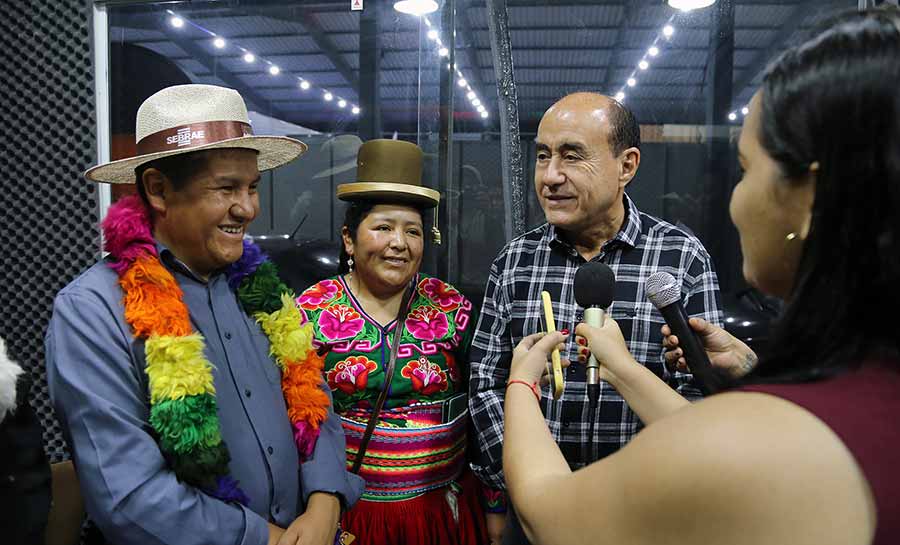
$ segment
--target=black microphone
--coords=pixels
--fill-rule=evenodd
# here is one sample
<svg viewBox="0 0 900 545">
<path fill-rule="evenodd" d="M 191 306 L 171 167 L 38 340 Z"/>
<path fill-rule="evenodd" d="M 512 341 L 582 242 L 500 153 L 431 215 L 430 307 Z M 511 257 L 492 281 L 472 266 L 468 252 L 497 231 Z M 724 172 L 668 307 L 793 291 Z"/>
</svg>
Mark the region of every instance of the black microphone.
<svg viewBox="0 0 900 545">
<path fill-rule="evenodd" d="M 687 314 L 681 301 L 681 292 L 679 284 L 673 275 L 663 271 L 659 271 L 651 275 L 646 282 L 646 291 L 648 299 L 659 310 L 672 332 L 677 337 L 685 359 L 693 375 L 698 378 L 699 385 L 704 394 L 714 393 L 722 389 L 725 384 L 724 378 L 712 367 L 704 349 L 701 341 L 695 331 L 689 326 Z"/>
<path fill-rule="evenodd" d="M 576 272 L 574 282 L 574 293 L 577 304 L 585 309 L 584 316 L 584 322 L 593 327 L 602 327 L 605 317 L 606 309 L 612 304 L 615 281 L 615 276 L 612 270 L 608 265 L 598 262 L 589 262 L 580 266 Z M 599 364 L 592 353 L 587 364 L 587 386 L 590 408 L 596 408 L 598 403 L 600 387 L 599 382 Z"/>
</svg>

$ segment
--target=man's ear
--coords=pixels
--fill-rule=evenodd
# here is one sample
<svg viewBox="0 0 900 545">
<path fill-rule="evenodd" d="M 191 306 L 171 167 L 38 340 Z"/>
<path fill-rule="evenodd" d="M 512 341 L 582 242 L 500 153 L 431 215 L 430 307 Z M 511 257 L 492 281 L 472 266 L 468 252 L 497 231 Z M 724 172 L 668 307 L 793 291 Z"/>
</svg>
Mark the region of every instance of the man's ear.
<svg viewBox="0 0 900 545">
<path fill-rule="evenodd" d="M 623 151 L 619 157 L 619 185 L 624 188 L 633 178 L 636 174 L 638 170 L 641 158 L 640 150 L 635 147 L 630 147 Z"/>
<path fill-rule="evenodd" d="M 140 183 L 143 183 L 147 200 L 151 208 L 156 212 L 161 214 L 165 212 L 167 207 L 166 202 L 166 196 L 168 188 L 167 179 L 164 173 L 155 168 L 151 167 L 144 170 Z"/>
</svg>

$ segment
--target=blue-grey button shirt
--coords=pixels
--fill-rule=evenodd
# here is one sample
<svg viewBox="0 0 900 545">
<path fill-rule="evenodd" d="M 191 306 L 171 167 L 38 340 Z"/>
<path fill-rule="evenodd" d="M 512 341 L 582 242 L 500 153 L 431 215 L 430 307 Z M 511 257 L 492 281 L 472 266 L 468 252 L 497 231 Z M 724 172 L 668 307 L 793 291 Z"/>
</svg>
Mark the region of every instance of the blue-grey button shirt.
<svg viewBox="0 0 900 545">
<path fill-rule="evenodd" d="M 216 274 L 204 282 L 159 244 L 161 259 L 181 286 L 194 328 L 205 337 L 207 358 L 212 362 L 221 432 L 231 454 L 230 472 L 251 500 L 248 508 L 226 504 L 178 481 L 164 460 L 149 426 L 149 399 L 143 340 L 135 339 L 124 317 L 123 296 L 116 273 L 103 262 L 92 266 L 57 295 L 46 339 L 47 374 L 52 401 L 72 450 L 88 512 L 110 542 L 117 544 L 267 544 L 268 538 L 267 520 L 285 528 L 302 512 L 310 494 L 319 491 L 337 494 L 346 508 L 356 502 L 364 487 L 362 479 L 345 471 L 345 440 L 339 420 L 330 409 L 311 459 L 300 464 L 280 385 L 280 371 L 269 356 L 269 341 L 259 327 L 242 309 L 224 274 Z"/>
</svg>

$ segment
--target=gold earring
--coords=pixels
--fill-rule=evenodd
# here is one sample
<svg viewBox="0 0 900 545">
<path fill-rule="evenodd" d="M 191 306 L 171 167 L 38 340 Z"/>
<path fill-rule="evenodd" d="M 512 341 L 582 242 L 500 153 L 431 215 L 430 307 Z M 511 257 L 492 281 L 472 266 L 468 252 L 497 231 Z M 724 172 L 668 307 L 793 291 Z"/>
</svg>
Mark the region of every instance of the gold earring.
<svg viewBox="0 0 900 545">
<path fill-rule="evenodd" d="M 785 238 L 787 242 L 788 241 L 792 241 L 797 238 L 797 234 L 794 232 L 790 232 L 792 233 L 787 234 Z"/>
<path fill-rule="evenodd" d="M 352 256 L 350 256 L 347 261 L 347 264 L 348 268 L 351 272 L 353 271 L 354 261 Z"/>
</svg>

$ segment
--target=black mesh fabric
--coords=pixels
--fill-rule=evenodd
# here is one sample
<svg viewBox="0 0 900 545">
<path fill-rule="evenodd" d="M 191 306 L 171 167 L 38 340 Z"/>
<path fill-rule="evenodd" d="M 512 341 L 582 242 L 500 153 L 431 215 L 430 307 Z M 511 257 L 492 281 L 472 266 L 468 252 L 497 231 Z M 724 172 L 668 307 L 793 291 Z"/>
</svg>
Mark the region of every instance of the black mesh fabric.
<svg viewBox="0 0 900 545">
<path fill-rule="evenodd" d="M 68 458 L 61 431 L 53 416 L 47 388 L 44 361 L 43 337 L 51 312 L 54 295 L 99 256 L 98 211 L 95 186 L 82 179 L 82 172 L 95 162 L 95 116 L 89 3 L 82 0 L 4 0 L 0 9 L 0 58 L 3 64 L 0 91 L 3 148 L 0 157 L 0 250 L 3 259 L 0 268 L 0 336 L 6 339 L 10 356 L 27 370 L 33 383 L 29 398 L 44 427 L 44 445 L 51 463 Z"/>
</svg>

